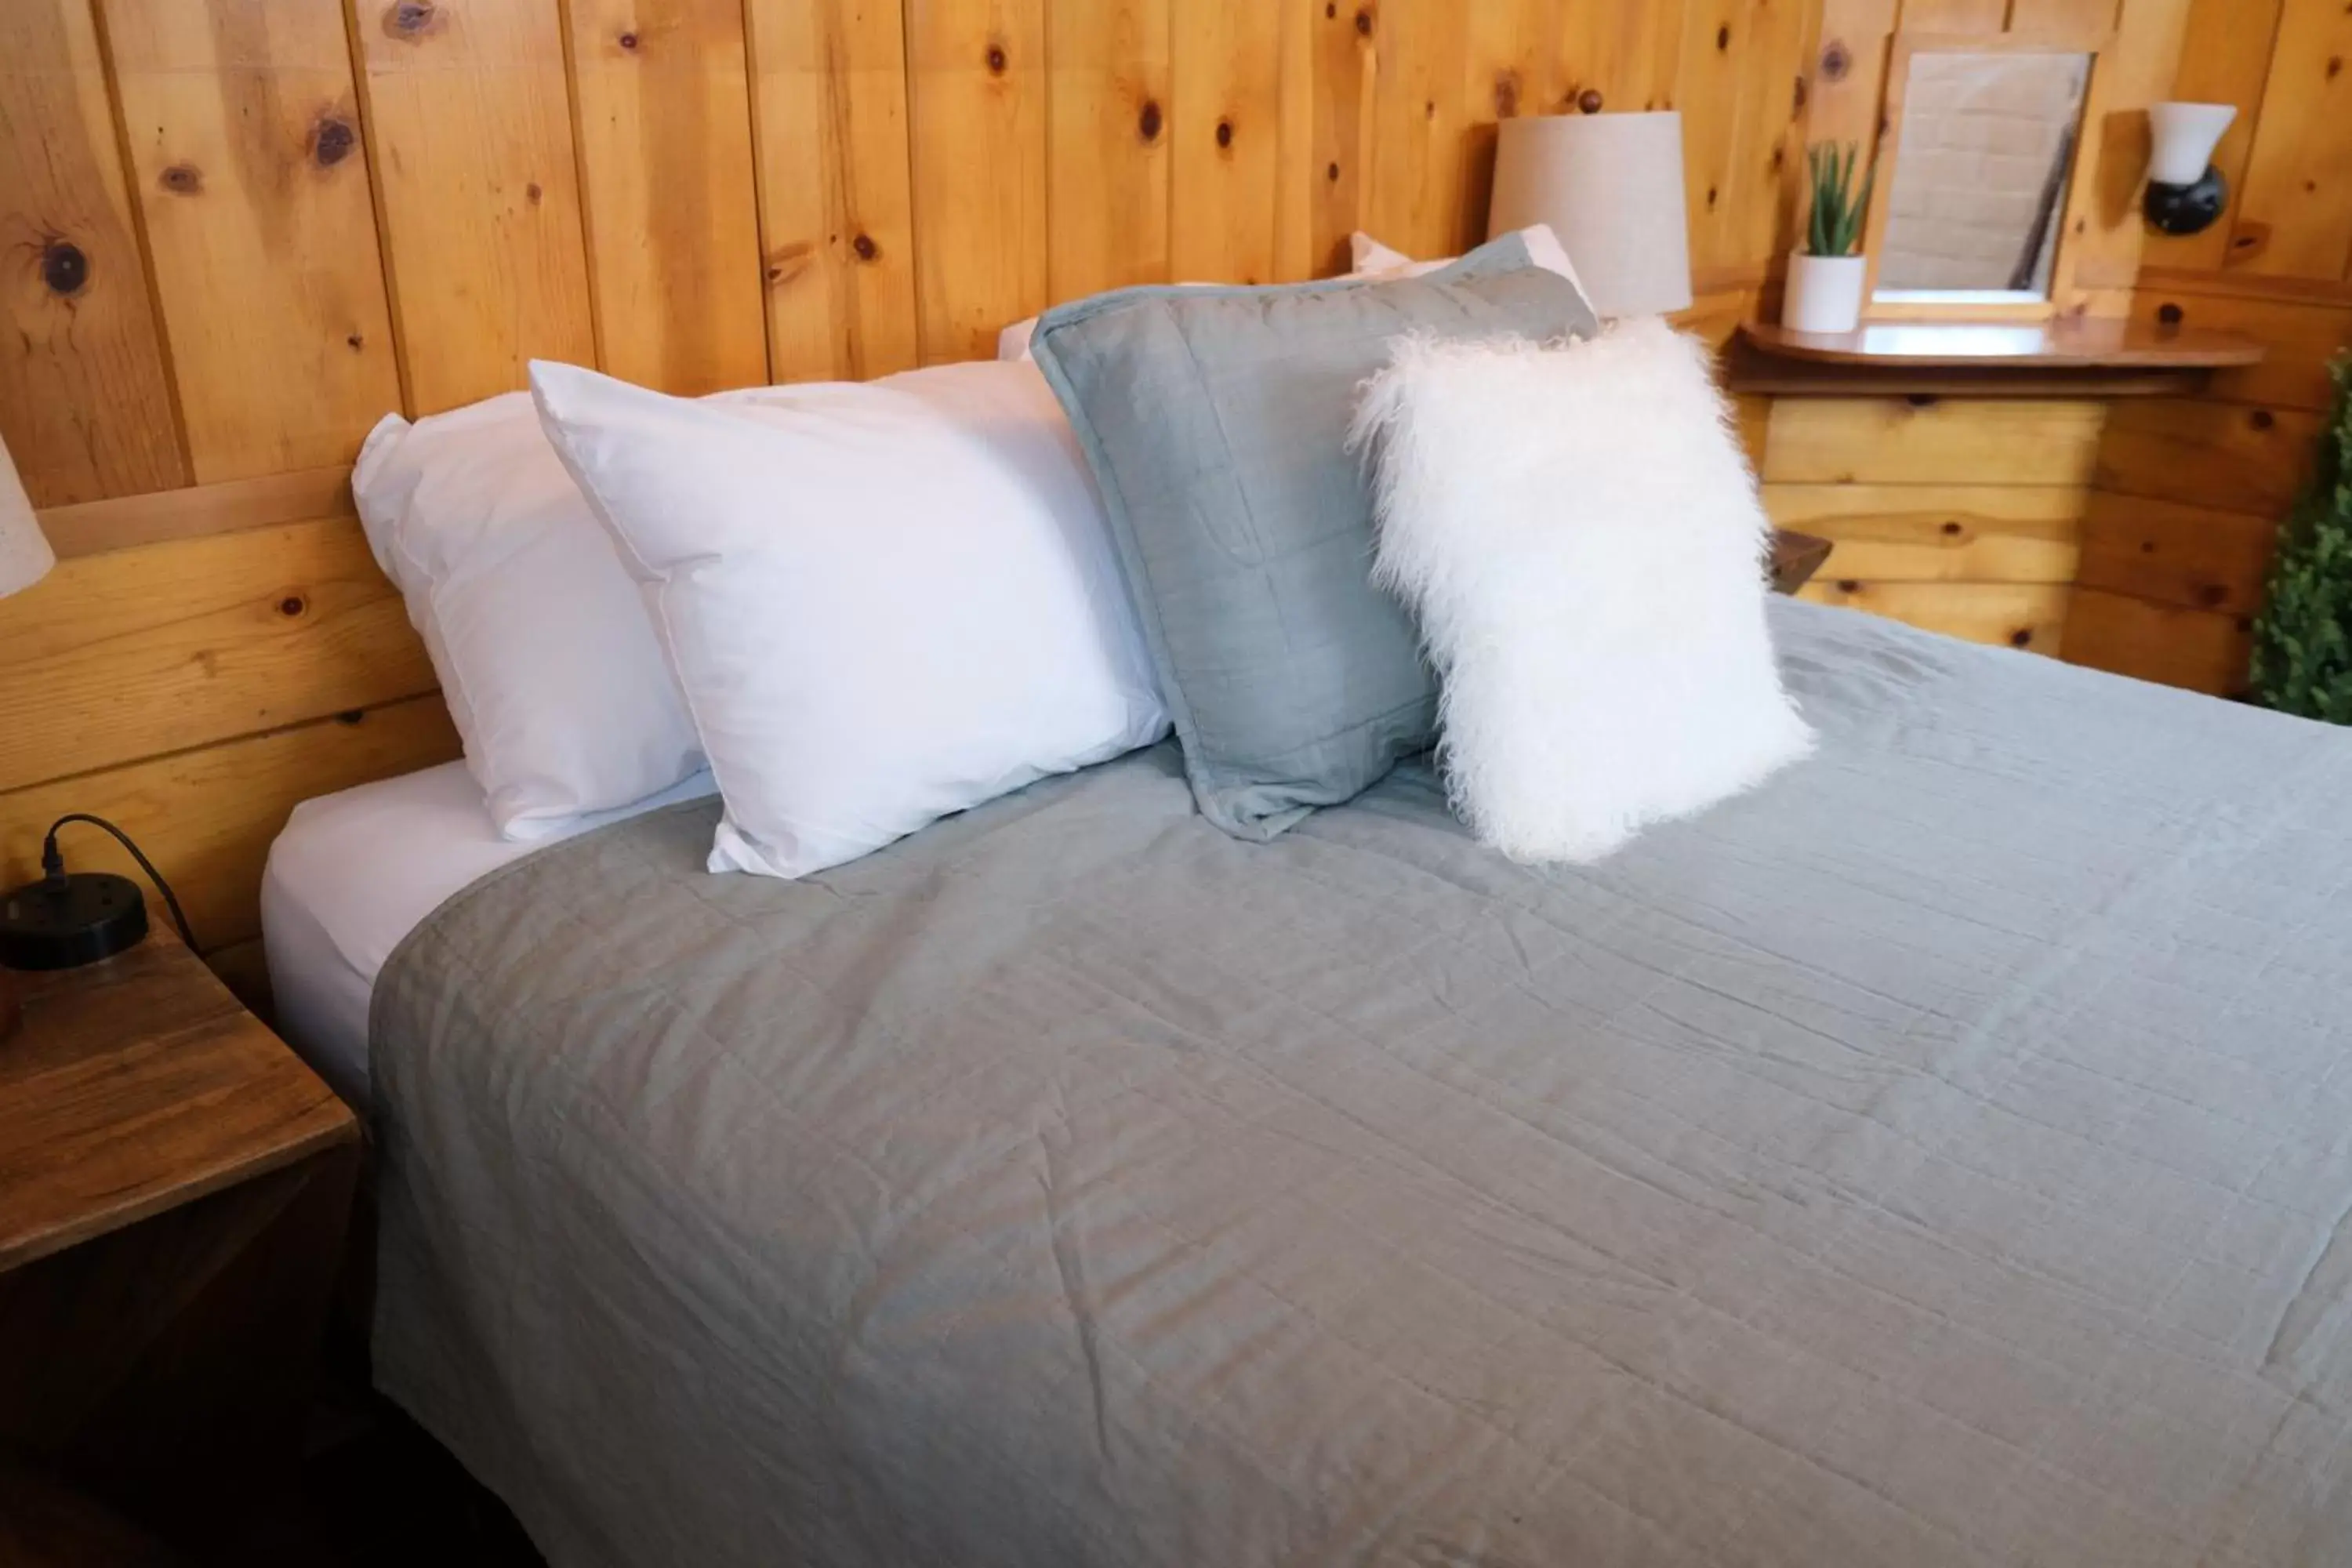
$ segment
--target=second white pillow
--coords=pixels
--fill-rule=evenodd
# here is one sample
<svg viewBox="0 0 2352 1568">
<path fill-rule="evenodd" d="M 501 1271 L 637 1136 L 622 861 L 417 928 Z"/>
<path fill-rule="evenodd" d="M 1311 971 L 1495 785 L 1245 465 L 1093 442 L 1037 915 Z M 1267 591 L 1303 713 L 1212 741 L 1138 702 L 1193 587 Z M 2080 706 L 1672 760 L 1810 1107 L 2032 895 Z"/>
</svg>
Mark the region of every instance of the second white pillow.
<svg viewBox="0 0 2352 1568">
<path fill-rule="evenodd" d="M 532 388 L 547 432 L 638 580 L 726 804 L 709 867 L 796 878 L 855 858 L 937 819 L 1048 775 L 1097 763 L 1159 739 L 1169 726 L 1089 479 L 1066 420 L 1034 365 L 991 362 L 920 370 L 871 383 L 782 387 L 720 404 L 675 398 L 572 366 L 533 363 Z"/>
<path fill-rule="evenodd" d="M 1596 340 L 1564 346 L 1406 339 L 1365 393 L 1353 436 L 1376 444 L 1378 531 L 1375 576 L 1414 611 L 1441 683 L 1443 762 L 1456 808 L 1481 840 L 1522 861 L 1590 861 L 1615 850 L 1646 825 L 1694 814 L 1751 786 L 1809 750 L 1812 737 L 1780 682 L 1765 617 L 1768 523 L 1701 345 L 1653 317 L 1619 323 Z"/>
</svg>

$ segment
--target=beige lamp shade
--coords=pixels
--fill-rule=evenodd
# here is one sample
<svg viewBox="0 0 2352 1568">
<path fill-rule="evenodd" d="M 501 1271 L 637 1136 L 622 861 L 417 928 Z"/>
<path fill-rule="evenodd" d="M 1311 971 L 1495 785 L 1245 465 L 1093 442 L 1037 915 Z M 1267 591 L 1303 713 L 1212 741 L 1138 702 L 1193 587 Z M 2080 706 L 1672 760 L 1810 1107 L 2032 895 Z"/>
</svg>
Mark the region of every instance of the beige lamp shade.
<svg viewBox="0 0 2352 1568">
<path fill-rule="evenodd" d="M 31 585 L 44 576 L 54 563 L 54 556 L 39 527 L 26 492 L 4 442 L 0 440 L 0 598 Z"/>
<path fill-rule="evenodd" d="M 1680 116 L 1673 112 L 1518 117 L 1499 123 L 1489 237 L 1539 224 L 1549 226 L 1561 243 L 1597 312 L 1605 318 L 1662 313 L 1685 309 L 1692 303 Z"/>
</svg>

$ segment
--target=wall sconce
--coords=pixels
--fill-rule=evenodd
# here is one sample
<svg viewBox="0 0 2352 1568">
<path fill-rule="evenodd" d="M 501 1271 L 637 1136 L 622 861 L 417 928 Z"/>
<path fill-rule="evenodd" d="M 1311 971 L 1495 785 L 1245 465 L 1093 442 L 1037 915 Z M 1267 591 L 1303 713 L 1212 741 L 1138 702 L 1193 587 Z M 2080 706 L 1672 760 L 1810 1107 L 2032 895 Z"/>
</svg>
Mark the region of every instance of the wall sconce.
<svg viewBox="0 0 2352 1568">
<path fill-rule="evenodd" d="M 2184 236 L 2203 232 L 2220 219 L 2228 197 L 2226 180 L 2210 160 L 2220 140 L 2237 116 L 2234 105 L 2163 101 L 2148 108 L 2153 152 L 2143 208 L 2149 222 L 2165 235 Z"/>
</svg>

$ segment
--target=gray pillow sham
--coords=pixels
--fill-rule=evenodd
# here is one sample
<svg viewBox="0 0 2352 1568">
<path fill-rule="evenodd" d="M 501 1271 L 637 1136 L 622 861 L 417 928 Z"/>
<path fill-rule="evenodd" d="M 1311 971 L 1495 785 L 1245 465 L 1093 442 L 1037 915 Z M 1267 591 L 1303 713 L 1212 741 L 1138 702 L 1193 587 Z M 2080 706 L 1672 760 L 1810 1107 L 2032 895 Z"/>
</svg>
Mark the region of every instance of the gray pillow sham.
<svg viewBox="0 0 2352 1568">
<path fill-rule="evenodd" d="M 1241 838 L 1269 840 L 1318 807 L 1348 800 L 1435 739 L 1437 689 L 1406 612 L 1370 583 L 1373 526 L 1362 464 L 1344 445 L 1360 384 L 1385 364 L 1390 339 L 1416 330 L 1448 336 L 1591 336 L 1599 327 L 1575 286 L 1530 264 L 1522 240 L 1506 236 L 1422 278 L 1264 288 L 1127 289 L 1060 306 L 1040 320 L 1033 353 L 1071 420 L 1101 493 L 1202 811 L 1220 828 Z"/>
</svg>

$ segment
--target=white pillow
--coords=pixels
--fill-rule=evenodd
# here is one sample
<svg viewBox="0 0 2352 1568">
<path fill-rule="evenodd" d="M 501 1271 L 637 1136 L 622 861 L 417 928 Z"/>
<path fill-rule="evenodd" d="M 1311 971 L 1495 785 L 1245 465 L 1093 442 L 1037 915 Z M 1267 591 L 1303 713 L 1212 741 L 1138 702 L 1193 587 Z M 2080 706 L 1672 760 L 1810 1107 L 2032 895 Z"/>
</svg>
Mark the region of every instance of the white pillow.
<svg viewBox="0 0 2352 1568">
<path fill-rule="evenodd" d="M 1343 276 L 1349 279 L 1413 277 L 1434 271 L 1460 258 L 1455 257 L 1418 263 L 1358 230 L 1350 235 L 1351 270 Z M 1548 226 L 1538 225 L 1521 230 L 1533 265 L 1565 278 L 1582 293 L 1582 285 L 1559 240 Z M 1000 331 L 997 355 L 998 360 L 1030 360 L 1030 341 L 1040 318 L 1034 316 L 1014 322 Z M 1176 287 L 1201 288 L 1220 286 L 1189 281 Z"/>
<path fill-rule="evenodd" d="M 1519 861 L 1591 861 L 1613 851 L 1646 825 L 1696 813 L 1758 783 L 1810 750 L 1811 734 L 1780 685 L 1765 618 L 1768 524 L 1702 344 L 1647 317 L 1623 321 L 1586 343 L 1402 340 L 1359 405 L 1352 439 L 1375 444 L 1377 529 L 1375 578 L 1414 611 L 1442 686 L 1442 759 L 1455 807 L 1480 838 Z"/>
<path fill-rule="evenodd" d="M 1407 278 L 1420 276 L 1451 265 L 1458 256 L 1417 262 L 1360 230 L 1350 234 L 1351 278 Z M 1534 225 L 1516 232 L 1522 237 L 1533 266 L 1565 278 L 1582 296 L 1583 285 L 1560 241 L 1547 225 Z"/>
<path fill-rule="evenodd" d="M 528 394 L 516 392 L 411 424 L 394 415 L 379 423 L 361 450 L 352 484 L 375 559 L 404 595 L 410 617 L 425 642 L 490 816 L 503 837 L 526 841 L 561 831 L 580 816 L 620 807 L 677 784 L 702 767 L 698 743 L 632 580 L 541 430 Z"/>
<path fill-rule="evenodd" d="M 1051 774 L 1097 763 L 1158 739 L 1170 728 L 1095 492 L 1066 418 L 1034 365 L 986 362 L 914 371 L 873 383 L 790 386 L 729 402 L 677 399 L 572 366 L 535 363 L 531 381 L 545 427 L 638 578 L 726 803 L 709 867 L 796 878 L 852 859 L 939 818 Z"/>
</svg>

